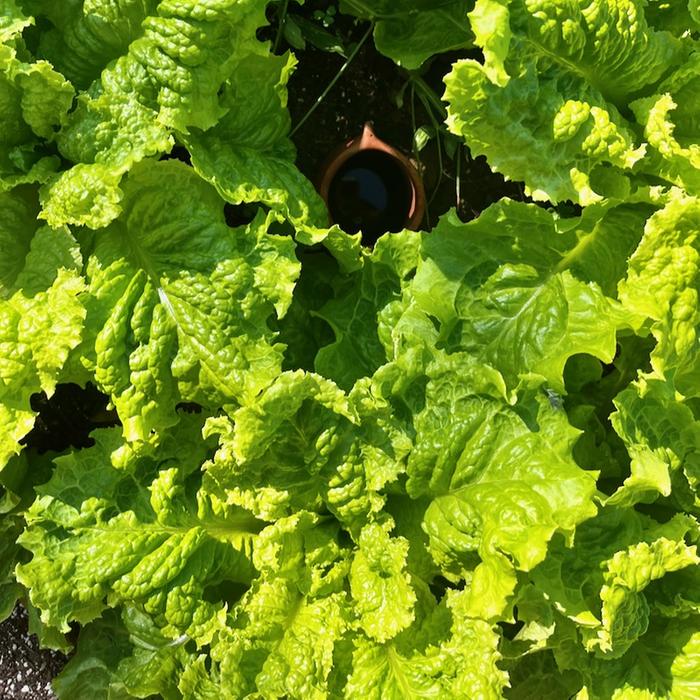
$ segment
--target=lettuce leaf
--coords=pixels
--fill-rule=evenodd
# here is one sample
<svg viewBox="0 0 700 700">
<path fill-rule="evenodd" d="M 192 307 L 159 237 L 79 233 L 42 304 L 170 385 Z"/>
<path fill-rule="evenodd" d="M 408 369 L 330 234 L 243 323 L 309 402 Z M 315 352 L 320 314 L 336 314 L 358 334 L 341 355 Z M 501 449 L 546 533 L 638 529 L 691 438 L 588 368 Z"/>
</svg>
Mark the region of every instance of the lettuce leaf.
<svg viewBox="0 0 700 700">
<path fill-rule="evenodd" d="M 36 193 L 22 189 L 0 195 L 0 202 L 4 204 L 0 229 L 6 255 L 3 262 L 0 287 L 0 426 L 2 433 L 0 440 L 0 472 L 11 458 L 23 448 L 19 441 L 33 428 L 35 415 L 30 406 L 30 396 L 42 390 L 50 396 L 62 375 L 69 354 L 81 341 L 86 310 L 80 297 L 86 285 L 79 273 L 82 266 L 82 257 L 76 241 L 66 228 L 54 230 L 44 226 L 38 227 L 35 219 L 37 208 Z"/>
<path fill-rule="evenodd" d="M 67 119 L 67 114 L 72 105 L 75 92 L 72 85 L 45 60 L 36 61 L 26 52 L 22 38 L 22 31 L 32 24 L 32 20 L 23 16 L 13 1 L 5 0 L 0 8 L 3 22 L 0 26 L 0 119 L 4 125 L 0 137 L 0 192 L 9 190 L 18 185 L 45 181 L 58 168 L 58 160 L 46 147 L 46 140 L 51 141 L 55 133 Z"/>
<path fill-rule="evenodd" d="M 45 12 L 72 29 L 68 41 L 81 44 L 81 70 L 94 60 L 89 40 L 86 47 L 83 37 L 101 36 L 107 16 L 116 22 L 121 30 L 109 39 L 115 58 L 81 96 L 79 107 L 72 115 L 66 129 L 59 137 L 59 145 L 64 156 L 79 163 L 49 183 L 43 193 L 44 217 L 53 225 L 72 223 L 97 228 L 105 227 L 120 214 L 123 194 L 118 184 L 131 165 L 149 156 L 170 150 L 173 144 L 172 130 L 187 134 L 190 127 L 210 128 L 229 110 L 220 101 L 219 93 L 239 61 L 250 53 L 264 53 L 263 45 L 253 38 L 255 29 L 265 21 L 258 3 L 231 0 L 205 8 L 194 2 L 170 2 L 166 0 L 156 4 L 129 3 L 85 8 L 74 2 L 61 12 L 39 3 L 36 10 Z M 49 53 L 59 52 L 53 46 Z"/>
<path fill-rule="evenodd" d="M 183 163 L 169 162 L 145 162 L 133 167 L 124 186 L 123 214 L 96 238 L 86 264 L 88 287 L 86 322 L 89 332 L 81 349 L 83 363 L 94 375 L 99 387 L 113 398 L 128 440 L 148 440 L 151 434 L 176 422 L 175 405 L 182 401 L 196 401 L 206 404 L 245 403 L 276 377 L 282 362 L 282 351 L 267 323 L 272 315 L 282 316 L 289 305 L 299 266 L 294 256 L 292 240 L 267 234 L 267 220 L 260 215 L 250 226 L 232 230 L 224 222 L 223 203 L 214 190 Z M 196 208 L 188 199 L 198 191 Z"/>
<path fill-rule="evenodd" d="M 49 61 L 79 89 L 87 89 L 94 80 L 98 79 L 104 68 L 113 60 L 125 53 L 132 41 L 139 37 L 142 23 L 147 16 L 153 14 L 158 4 L 157 0 L 121 0 L 117 3 L 106 0 L 70 0 L 56 4 L 50 0 L 21 0 L 21 7 L 29 14 L 46 18 L 51 24 L 41 33 L 37 52 L 40 57 Z"/>
<path fill-rule="evenodd" d="M 414 418 L 415 437 L 407 468 L 407 492 L 413 497 L 428 494 L 431 499 L 422 524 L 429 538 L 430 553 L 446 578 L 471 580 L 468 595 L 470 615 L 487 619 L 501 617 L 516 583 L 515 570 L 529 571 L 546 557 L 548 542 L 556 531 L 572 536 L 577 524 L 594 515 L 595 475 L 581 470 L 570 457 L 576 434 L 559 408 L 552 407 L 545 393 L 534 384 L 511 408 L 497 392 L 498 378 L 489 387 L 487 370 L 464 357 L 453 355 L 428 365 L 425 404 Z M 454 376 L 462 377 L 460 383 L 455 383 Z"/>
<path fill-rule="evenodd" d="M 689 397 L 697 396 L 698 360 L 696 350 L 696 329 L 700 320 L 696 305 L 698 293 L 698 252 L 696 238 L 700 225 L 700 203 L 697 198 L 676 190 L 665 206 L 648 219 L 642 241 L 630 259 L 627 278 L 620 284 L 621 301 L 630 311 L 642 314 L 652 320 L 651 331 L 658 343 L 652 354 L 652 367 L 659 375 L 671 378 L 676 389 Z"/>
<path fill-rule="evenodd" d="M 300 55 L 274 55 L 269 42 L 289 7 L 251 0 L 0 0 L 0 543 L 0 619 L 21 601 L 41 645 L 70 652 L 73 628 L 80 627 L 75 653 L 54 684 L 59 697 L 324 700 L 328 698 L 543 699 L 697 698 L 700 631 L 700 407 L 698 391 L 698 126 L 698 1 L 418 0 L 342 0 L 336 32 L 373 33 L 376 48 L 425 83 L 459 50 L 447 81 L 448 127 L 508 178 L 521 180 L 537 204 L 500 200 L 466 223 L 448 211 L 431 231 L 404 231 L 380 237 L 371 251 L 333 225 L 314 186 L 296 169 L 287 103 L 289 79 Z M 96 384 L 118 426 L 93 430 L 86 447 L 39 453 L 37 437 L 52 416 L 33 412 L 63 382 Z M 253 212 L 249 224 L 230 228 L 230 204 Z"/>
<path fill-rule="evenodd" d="M 69 631 L 69 619 L 87 623 L 99 616 L 105 607 L 134 601 L 147 610 L 163 633 L 173 640 L 183 633 L 203 644 L 211 639 L 217 618 L 225 609 L 222 604 L 201 599 L 205 587 L 228 579 L 246 584 L 252 576 L 252 543 L 263 524 L 244 512 L 224 508 L 201 490 L 194 498 L 188 491 L 185 478 L 197 468 L 197 452 L 177 459 L 179 448 L 174 441 L 163 447 L 158 461 L 135 455 L 125 465 L 116 467 L 112 456 L 122 443 L 117 428 L 95 433 L 96 446 L 56 459 L 56 469 L 50 481 L 38 489 L 39 496 L 26 514 L 27 526 L 20 543 L 35 554 L 31 562 L 17 566 L 17 579 L 31 590 L 31 602 L 41 610 L 42 622 L 63 632 Z M 179 430 L 201 431 L 200 418 L 180 425 Z M 61 572 L 74 571 L 81 583 L 66 578 Z"/>
<path fill-rule="evenodd" d="M 374 23 L 374 42 L 379 51 L 407 70 L 417 69 L 434 54 L 471 47 L 473 38 L 468 26 L 467 13 L 472 4 L 465 0 L 454 0 L 436 4 L 428 0 L 422 0 L 390 2 L 386 0 L 341 0 L 341 10 L 362 18 L 371 19 Z"/>
<path fill-rule="evenodd" d="M 182 139 L 192 155 L 193 168 L 206 180 L 212 183 L 223 198 L 234 204 L 245 202 L 261 202 L 276 211 L 296 225 L 326 225 L 328 216 L 325 207 L 312 185 L 294 165 L 295 154 L 293 145 L 287 137 L 290 121 L 286 108 L 286 83 L 296 63 L 293 57 L 264 56 L 253 54 L 242 60 L 225 86 L 221 100 L 222 106 L 227 112 L 215 127 L 205 130 L 193 129 Z"/>
<path fill-rule="evenodd" d="M 678 38 L 665 30 L 657 30 L 647 22 L 643 4 L 637 0 L 601 0 L 588 8 L 576 5 L 540 4 L 519 0 L 512 2 L 478 0 L 470 16 L 477 43 L 483 50 L 486 62 L 482 65 L 471 59 L 457 62 L 446 78 L 449 128 L 464 137 L 473 153 L 486 155 L 491 167 L 511 179 L 525 181 L 526 191 L 535 199 L 556 202 L 570 200 L 588 205 L 607 196 L 628 196 L 633 183 L 632 172 L 645 154 L 647 146 L 639 141 L 632 123 L 625 117 L 633 100 L 643 94 L 652 95 L 672 67 L 681 66 L 690 48 L 688 37 Z"/>
</svg>

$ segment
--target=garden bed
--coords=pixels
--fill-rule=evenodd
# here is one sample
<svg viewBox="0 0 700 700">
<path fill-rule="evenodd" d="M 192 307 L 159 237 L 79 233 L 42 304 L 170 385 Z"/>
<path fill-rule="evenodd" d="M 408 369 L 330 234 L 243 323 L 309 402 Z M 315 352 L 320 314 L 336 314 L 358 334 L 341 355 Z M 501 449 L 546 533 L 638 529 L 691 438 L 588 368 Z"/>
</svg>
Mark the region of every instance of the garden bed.
<svg viewBox="0 0 700 700">
<path fill-rule="evenodd" d="M 586 698 L 694 696 L 700 669 L 700 595 L 698 318 L 700 202 L 696 101 L 700 83 L 700 18 L 695 10 L 633 0 L 595 0 L 592 11 L 554 3 L 447 0 L 438 3 L 383 0 L 113 3 L 55 3 L 9 0 L 0 21 L 0 116 L 10 124 L 0 144 L 0 382 L 0 588 L 9 618 L 0 627 L 0 699 L 52 697 L 48 682 L 66 664 L 54 691 L 64 700 L 110 697 L 319 698 Z M 329 191 L 330 202 L 369 204 L 361 237 L 353 206 L 343 232 L 330 219 L 314 188 L 327 157 L 369 125 L 394 149 L 353 155 Z M 418 230 L 369 232 L 369 221 L 400 229 L 422 192 L 414 172 L 422 174 L 428 206 Z M 41 641 L 70 655 L 38 650 L 21 604 L 41 617 Z M 383 197 L 364 197 L 365 174 L 378 176 Z"/>
<path fill-rule="evenodd" d="M 40 648 L 37 637 L 28 633 L 28 620 L 26 612 L 22 606 L 18 605 L 10 617 L 0 623 L 0 700 L 52 700 L 55 696 L 51 687 L 51 681 L 60 672 L 68 658 L 61 653 Z"/>
</svg>

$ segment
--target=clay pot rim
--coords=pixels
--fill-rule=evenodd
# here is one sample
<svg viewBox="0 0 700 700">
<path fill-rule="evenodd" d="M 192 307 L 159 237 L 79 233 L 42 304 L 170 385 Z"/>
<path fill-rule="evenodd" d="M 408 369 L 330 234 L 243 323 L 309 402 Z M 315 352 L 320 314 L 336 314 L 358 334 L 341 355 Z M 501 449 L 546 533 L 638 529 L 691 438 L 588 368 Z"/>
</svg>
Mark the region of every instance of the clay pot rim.
<svg viewBox="0 0 700 700">
<path fill-rule="evenodd" d="M 413 163 L 402 153 L 377 137 L 373 130 L 371 122 L 366 122 L 361 135 L 339 146 L 331 154 L 325 162 L 321 170 L 321 176 L 318 186 L 319 193 L 328 206 L 330 184 L 340 168 L 352 157 L 363 150 L 374 150 L 386 153 L 398 161 L 410 184 L 412 197 L 404 228 L 417 230 L 424 217 L 425 209 L 425 193 L 421 177 Z M 329 218 L 332 224 L 332 218 L 329 211 Z"/>
</svg>

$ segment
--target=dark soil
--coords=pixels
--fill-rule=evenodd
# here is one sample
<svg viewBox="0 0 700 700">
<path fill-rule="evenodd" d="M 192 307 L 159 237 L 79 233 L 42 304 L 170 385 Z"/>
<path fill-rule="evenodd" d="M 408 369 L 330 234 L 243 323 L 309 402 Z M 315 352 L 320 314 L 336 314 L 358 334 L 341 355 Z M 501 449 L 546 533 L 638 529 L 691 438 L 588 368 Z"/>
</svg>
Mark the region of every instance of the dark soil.
<svg viewBox="0 0 700 700">
<path fill-rule="evenodd" d="M 67 657 L 59 652 L 40 649 L 36 636 L 28 634 L 28 624 L 26 610 L 18 605 L 10 617 L 0 624 L 0 700 L 50 700 L 56 697 L 51 688 L 51 682 L 67 662 Z"/>
<path fill-rule="evenodd" d="M 421 228 L 432 229 L 440 215 L 454 206 L 464 222 L 474 218 L 489 205 L 505 196 L 526 201 L 521 183 L 506 182 L 500 174 L 492 173 L 483 157 L 473 159 L 468 150 L 456 137 L 448 135 L 442 141 L 442 170 L 435 138 L 417 155 L 413 146 L 415 128 L 432 126 L 431 118 L 417 94 L 413 96 L 407 73 L 377 51 L 370 37 L 313 113 L 292 136 L 297 149 L 297 166 L 312 182 L 317 182 L 321 168 L 328 157 L 339 146 L 360 135 L 365 122 L 371 122 L 378 137 L 418 161 L 423 176 L 429 206 Z M 317 49 L 307 43 L 305 51 L 295 51 L 299 63 L 289 83 L 289 107 L 293 127 L 302 120 L 345 63 L 344 56 Z M 446 54 L 435 57 L 423 68 L 421 77 L 438 99 L 444 92 L 443 78 L 457 59 L 465 57 L 479 58 L 479 51 Z M 366 31 L 368 23 L 337 14 L 331 30 L 350 52 Z M 329 3 L 310 1 L 301 8 L 294 3 L 289 3 L 289 14 L 312 21 L 315 10 L 328 8 Z M 453 148 L 460 144 L 451 160 L 444 151 L 450 141 Z M 275 38 L 275 16 L 265 38 Z M 279 52 L 290 47 L 280 41 Z M 458 198 L 457 176 L 460 181 Z"/>
<path fill-rule="evenodd" d="M 107 410 L 108 397 L 100 392 L 95 386 L 89 383 L 84 388 L 72 383 L 58 384 L 53 395 L 49 399 L 43 392 L 32 395 L 30 402 L 32 409 L 38 413 L 33 429 L 22 441 L 23 444 L 40 452 L 53 451 L 60 452 L 70 447 L 78 448 L 89 447 L 95 443 L 88 435 L 93 430 L 100 427 L 109 427 L 120 424 L 115 410 Z"/>
</svg>

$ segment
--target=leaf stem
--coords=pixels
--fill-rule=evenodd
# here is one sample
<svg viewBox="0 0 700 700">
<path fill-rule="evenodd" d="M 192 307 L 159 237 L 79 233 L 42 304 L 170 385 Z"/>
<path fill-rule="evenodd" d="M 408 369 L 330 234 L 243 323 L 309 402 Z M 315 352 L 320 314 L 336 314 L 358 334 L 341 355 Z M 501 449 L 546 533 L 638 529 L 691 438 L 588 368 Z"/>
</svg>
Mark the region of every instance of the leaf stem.
<svg viewBox="0 0 700 700">
<path fill-rule="evenodd" d="M 332 80 L 299 122 L 294 126 L 289 135 L 290 137 L 294 135 L 308 119 L 318 107 L 328 94 L 337 82 L 359 52 L 371 33 L 375 24 L 371 22 L 368 28 L 352 52 L 346 60 Z"/>
<path fill-rule="evenodd" d="M 434 109 L 432 109 L 432 105 L 424 94 L 418 94 L 419 98 L 435 131 L 439 172 L 437 181 L 433 189 L 433 192 L 428 201 L 428 205 L 432 204 L 441 184 L 444 171 L 444 163 L 442 149 L 442 139 L 441 132 L 445 131 L 443 125 L 439 124 L 434 114 Z"/>
<path fill-rule="evenodd" d="M 461 142 L 458 142 L 456 148 L 455 165 L 456 163 L 455 184 L 456 208 L 458 216 L 461 210 L 461 168 L 462 146 Z"/>
<path fill-rule="evenodd" d="M 410 78 L 411 81 L 416 87 L 423 97 L 427 99 L 435 110 L 439 113 L 443 121 L 447 119 L 447 111 L 444 105 L 440 99 L 430 86 L 426 83 L 424 79 L 415 73 Z"/>
<path fill-rule="evenodd" d="M 411 83 L 411 118 L 413 138 L 413 153 L 418 167 L 418 171 L 422 178 L 424 169 L 421 160 L 419 151 L 417 147 L 415 138 L 416 130 L 415 105 L 415 86 Z M 429 208 L 431 200 L 426 199 L 425 206 L 425 215 L 426 225 L 429 230 L 430 227 L 430 213 Z"/>
<path fill-rule="evenodd" d="M 284 0 L 281 11 L 279 15 L 278 22 L 278 27 L 273 46 L 272 53 L 276 54 L 280 45 L 287 16 L 289 0 Z"/>
</svg>

